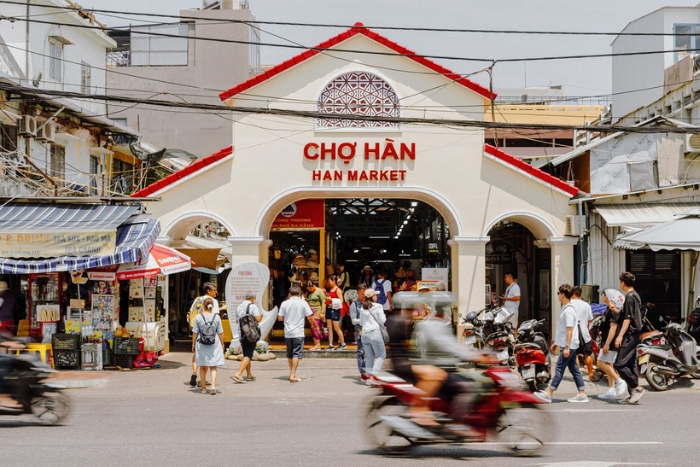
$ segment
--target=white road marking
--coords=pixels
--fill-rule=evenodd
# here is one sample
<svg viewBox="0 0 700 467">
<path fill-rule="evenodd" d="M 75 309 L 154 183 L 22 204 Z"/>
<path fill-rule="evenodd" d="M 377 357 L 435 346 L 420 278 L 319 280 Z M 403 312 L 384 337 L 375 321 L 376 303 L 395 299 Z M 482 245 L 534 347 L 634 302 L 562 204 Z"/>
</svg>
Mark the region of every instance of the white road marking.
<svg viewBox="0 0 700 467">
<path fill-rule="evenodd" d="M 544 443 L 547 445 L 616 445 L 662 445 L 664 442 L 650 441 L 634 441 L 626 442 L 622 441 L 618 442 L 610 441 L 591 441 L 589 442 L 554 442 Z M 481 445 L 508 445 L 511 443 L 503 442 L 486 442 L 477 444 Z M 533 441 L 534 442 L 524 442 L 520 444 L 539 444 Z"/>
<path fill-rule="evenodd" d="M 639 409 L 562 409 L 558 410 L 554 410 L 551 412 L 559 412 L 582 413 L 598 413 L 605 412 L 603 413 L 620 412 L 639 412 L 644 411 Z"/>
<path fill-rule="evenodd" d="M 534 465 L 541 467 L 610 467 L 623 465 L 646 466 L 652 466 L 667 465 L 669 464 L 647 463 L 638 463 L 616 462 L 587 461 L 586 461 L 574 461 L 570 462 L 560 462 L 544 464 L 529 464 Z"/>
</svg>

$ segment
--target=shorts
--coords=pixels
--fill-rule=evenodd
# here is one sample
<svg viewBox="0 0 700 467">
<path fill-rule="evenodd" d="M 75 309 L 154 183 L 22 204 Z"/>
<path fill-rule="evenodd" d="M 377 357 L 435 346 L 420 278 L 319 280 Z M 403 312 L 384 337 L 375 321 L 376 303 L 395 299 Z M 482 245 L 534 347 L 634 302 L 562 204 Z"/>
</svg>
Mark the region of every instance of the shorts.
<svg viewBox="0 0 700 467">
<path fill-rule="evenodd" d="M 613 350 L 609 350 L 607 354 L 603 353 L 602 349 L 601 349 L 596 360 L 612 364 L 615 362 L 617 355 L 617 351 Z"/>
<path fill-rule="evenodd" d="M 579 355 L 583 355 L 587 356 L 592 355 L 593 351 L 592 350 L 592 340 L 580 346 L 577 350 L 577 354 Z"/>
<path fill-rule="evenodd" d="M 303 336 L 298 338 L 285 338 L 285 340 L 287 351 L 287 358 L 296 358 L 300 359 L 303 358 L 304 344 L 304 340 Z"/>
<path fill-rule="evenodd" d="M 253 355 L 256 347 L 256 344 L 248 344 L 241 342 L 241 345 L 243 356 L 248 358 L 252 360 L 253 359 Z"/>
<path fill-rule="evenodd" d="M 338 309 L 327 308 L 326 317 L 327 320 L 331 320 L 336 322 L 340 322 L 341 318 L 341 311 L 342 310 Z"/>
</svg>

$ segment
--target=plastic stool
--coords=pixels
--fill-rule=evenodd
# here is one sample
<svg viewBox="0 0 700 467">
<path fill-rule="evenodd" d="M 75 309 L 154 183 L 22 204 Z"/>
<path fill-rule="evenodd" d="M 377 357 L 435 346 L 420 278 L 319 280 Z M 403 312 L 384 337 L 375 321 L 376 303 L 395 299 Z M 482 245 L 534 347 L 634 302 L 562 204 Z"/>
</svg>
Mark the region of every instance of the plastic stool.
<svg viewBox="0 0 700 467">
<path fill-rule="evenodd" d="M 27 345 L 26 352 L 38 352 L 39 356 L 43 363 L 48 363 L 53 369 L 53 358 L 52 345 L 43 343 L 31 343 Z"/>
</svg>

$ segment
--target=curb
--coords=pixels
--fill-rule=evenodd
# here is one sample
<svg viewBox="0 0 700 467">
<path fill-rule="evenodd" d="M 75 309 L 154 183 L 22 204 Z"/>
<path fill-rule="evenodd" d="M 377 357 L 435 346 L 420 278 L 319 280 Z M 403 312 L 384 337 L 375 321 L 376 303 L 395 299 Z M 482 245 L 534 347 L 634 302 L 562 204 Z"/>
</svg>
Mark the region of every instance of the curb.
<svg viewBox="0 0 700 467">
<path fill-rule="evenodd" d="M 98 379 L 95 378 L 91 379 L 60 379 L 51 382 L 51 386 L 61 387 L 67 389 L 74 389 L 93 388 L 98 387 L 106 383 L 108 379 Z"/>
</svg>

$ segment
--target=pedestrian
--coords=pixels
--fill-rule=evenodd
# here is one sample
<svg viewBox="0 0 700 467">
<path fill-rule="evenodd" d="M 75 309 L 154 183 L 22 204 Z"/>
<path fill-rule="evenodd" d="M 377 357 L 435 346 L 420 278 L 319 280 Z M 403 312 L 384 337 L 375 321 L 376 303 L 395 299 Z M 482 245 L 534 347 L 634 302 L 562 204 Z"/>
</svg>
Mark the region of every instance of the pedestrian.
<svg viewBox="0 0 700 467">
<path fill-rule="evenodd" d="M 201 394 L 207 394 L 206 380 L 207 370 L 209 370 L 211 377 L 211 386 L 210 395 L 216 395 L 216 387 L 217 367 L 225 365 L 224 354 L 224 337 L 222 323 L 218 314 L 213 313 L 215 300 L 209 297 L 203 301 L 203 311 L 196 316 L 194 325 L 192 331 L 192 349 L 196 358 L 196 363 L 199 367 L 201 384 Z"/>
<path fill-rule="evenodd" d="M 349 312 L 355 332 L 357 347 L 357 361 L 359 373 L 362 380 L 367 380 L 369 377 L 366 372 L 365 367 L 365 355 L 364 348 L 361 337 L 362 336 L 361 313 L 365 297 L 365 290 L 368 288 L 364 285 L 359 285 L 357 288 L 357 298 L 350 306 L 350 312 Z"/>
<path fill-rule="evenodd" d="M 621 291 L 625 294 L 625 300 L 622 309 L 622 322 L 620 331 L 615 340 L 618 352 L 614 365 L 615 369 L 626 384 L 626 389 L 619 381 L 616 390 L 618 400 L 627 400 L 631 404 L 636 404 L 643 395 L 645 391 L 638 383 L 637 355 L 636 348 L 639 343 L 639 337 L 643 325 L 641 311 L 641 298 L 634 288 L 636 278 L 631 272 L 624 272 L 619 275 Z M 626 398 L 625 392 L 629 392 L 629 399 Z"/>
<path fill-rule="evenodd" d="M 386 271 L 382 269 L 377 271 L 377 278 L 371 288 L 377 292 L 376 302 L 381 305 L 385 313 L 390 313 L 393 311 L 392 298 L 392 286 L 391 281 L 386 278 Z"/>
<path fill-rule="evenodd" d="M 578 332 L 574 332 L 577 324 L 577 312 L 570 302 L 573 292 L 573 287 L 568 284 L 562 284 L 557 291 L 562 310 L 557 327 L 555 340 L 551 347 L 551 351 L 556 355 L 558 350 L 558 357 L 554 376 L 546 390 L 535 392 L 535 396 L 548 403 L 552 403 L 552 395 L 557 389 L 563 377 L 565 369 L 568 368 L 574 379 L 578 392 L 577 396 L 570 398 L 567 402 L 578 403 L 587 403 L 588 399 L 585 393 L 585 385 L 576 360 L 576 350 L 579 344 Z"/>
<path fill-rule="evenodd" d="M 345 306 L 343 292 L 338 286 L 338 279 L 336 275 L 332 275 L 327 278 L 326 285 L 327 292 L 326 295 L 326 321 L 328 329 L 328 339 L 329 343 L 328 350 L 335 350 L 333 343 L 333 336 L 334 330 L 340 344 L 337 350 L 343 350 L 347 348 L 344 337 L 343 331 L 341 327 L 341 316 L 343 308 Z"/>
<path fill-rule="evenodd" d="M 362 268 L 360 277 L 358 281 L 358 285 L 364 285 L 368 288 L 372 287 L 376 279 L 373 273 L 371 266 L 366 265 Z"/>
<path fill-rule="evenodd" d="M 591 306 L 581 298 L 582 294 L 582 288 L 576 285 L 573 290 L 573 294 L 571 302 L 577 313 L 578 324 L 584 342 L 579 343 L 578 355 L 583 357 L 588 372 L 588 376 L 590 381 L 594 380 L 592 349 L 592 341 L 589 328 L 593 318 Z"/>
<path fill-rule="evenodd" d="M 364 291 L 365 299 L 361 311 L 360 320 L 360 324 L 362 328 L 362 335 L 361 339 L 365 352 L 365 371 L 371 375 L 377 375 L 381 369 L 386 358 L 386 351 L 382 333 L 380 328 L 386 321 L 386 316 L 382 306 L 376 302 L 378 293 L 373 289 L 368 289 Z M 367 385 L 372 384 L 368 378 Z"/>
<path fill-rule="evenodd" d="M 519 319 L 519 306 L 521 298 L 521 291 L 519 285 L 516 283 L 512 273 L 508 272 L 504 276 L 504 281 L 506 285 L 506 289 L 501 298 L 503 302 L 503 307 L 513 312 L 513 316 L 509 319 L 514 326 L 516 330 Z"/>
<path fill-rule="evenodd" d="M 206 298 L 211 298 L 213 302 L 212 313 L 219 314 L 219 310 L 218 301 L 216 300 L 217 290 L 217 285 L 211 282 L 207 282 L 203 284 L 201 289 L 202 295 L 196 298 L 193 303 L 187 316 L 188 322 L 192 333 L 195 324 L 196 318 L 203 310 L 203 303 Z M 192 360 L 192 373 L 190 381 L 190 385 L 193 387 L 197 386 L 197 365 L 195 359 L 197 355 L 193 355 Z"/>
<path fill-rule="evenodd" d="M 406 278 L 404 284 L 405 284 L 405 288 L 400 290 L 406 290 L 410 291 L 412 287 L 416 285 L 417 283 L 415 279 L 415 274 L 413 270 L 409 268 L 406 272 Z"/>
<path fill-rule="evenodd" d="M 313 313 L 313 319 L 316 323 L 316 327 L 312 326 L 312 335 L 314 343 L 314 346 L 310 348 L 310 351 L 321 351 L 321 340 L 329 337 L 324 328 L 324 323 L 326 315 L 325 307 L 326 305 L 326 297 L 323 289 L 319 287 L 318 288 L 314 282 L 310 281 L 306 285 L 307 293 L 307 301 Z"/>
<path fill-rule="evenodd" d="M 16 298 L 9 289 L 7 282 L 3 281 L 0 281 L 0 329 L 13 334 L 14 328 L 14 311 L 16 303 Z"/>
<path fill-rule="evenodd" d="M 299 364 L 299 360 L 303 358 L 304 344 L 304 322 L 306 317 L 312 327 L 317 325 L 313 319 L 313 313 L 307 302 L 300 297 L 301 293 L 301 289 L 295 285 L 289 289 L 290 294 L 290 298 L 281 304 L 278 316 L 278 320 L 284 322 L 284 331 L 288 363 L 290 371 L 289 377 L 289 381 L 293 383 L 302 381 L 296 373 Z"/>
<path fill-rule="evenodd" d="M 338 278 L 338 287 L 342 290 L 344 305 L 341 310 L 341 327 L 344 332 L 344 337 L 345 341 L 352 337 L 354 327 L 351 319 L 348 313 L 351 303 L 356 299 L 355 294 L 355 290 L 351 289 L 350 275 L 345 269 L 345 263 L 341 260 L 336 266 L 335 270 Z M 354 344 L 356 343 L 355 339 L 352 339 Z"/>
<path fill-rule="evenodd" d="M 257 343 L 251 343 L 244 339 L 243 330 L 240 324 L 244 316 L 251 315 L 259 323 L 262 319 L 262 315 L 255 304 L 256 296 L 252 293 L 246 293 L 245 299 L 237 308 L 236 313 L 236 317 L 239 324 L 239 333 L 242 353 L 243 357 L 237 373 L 230 378 L 236 383 L 245 383 L 248 381 L 255 381 L 255 377 L 252 373 L 252 361 Z M 246 371 L 247 376 L 243 379 L 243 371 Z"/>
<path fill-rule="evenodd" d="M 617 356 L 617 348 L 615 345 L 615 341 L 621 328 L 622 316 L 621 312 L 625 299 L 624 295 L 620 292 L 614 289 L 605 289 L 602 295 L 602 300 L 608 307 L 601 321 L 600 329 L 601 341 L 601 348 L 598 355 L 597 364 L 600 369 L 606 374 L 609 385 L 609 390 L 605 393 L 598 396 L 602 400 L 616 400 L 616 394 L 617 380 L 621 381 L 620 385 L 626 385 L 617 372 L 613 365 Z"/>
</svg>

